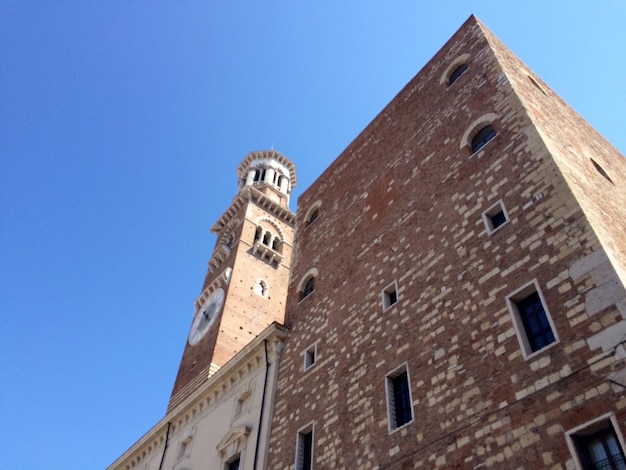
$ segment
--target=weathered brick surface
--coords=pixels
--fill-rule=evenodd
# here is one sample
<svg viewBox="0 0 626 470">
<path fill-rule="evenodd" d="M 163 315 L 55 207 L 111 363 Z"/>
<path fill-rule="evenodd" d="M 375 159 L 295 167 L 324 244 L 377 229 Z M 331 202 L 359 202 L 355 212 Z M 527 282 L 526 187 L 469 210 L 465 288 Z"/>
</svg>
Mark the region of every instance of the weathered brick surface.
<svg viewBox="0 0 626 470">
<path fill-rule="evenodd" d="M 585 301 L 603 282 L 589 270 L 571 269 L 587 257 L 605 251 L 611 263 L 605 265 L 607 282 L 624 282 L 626 225 L 618 216 L 626 201 L 618 189 L 626 180 L 626 166 L 619 155 L 534 75 L 543 92 L 528 79 L 529 70 L 472 17 L 299 199 L 298 223 L 287 308 L 287 325 L 291 330 L 281 362 L 270 445 L 270 469 L 293 469 L 297 430 L 313 422 L 315 468 L 574 468 L 563 432 L 612 410 L 622 426 L 626 417 L 621 389 L 606 378 L 623 370 L 623 362 L 610 354 L 615 344 L 598 349 L 590 339 L 621 324 L 619 292 L 599 312 L 589 315 Z M 529 358 L 524 359 L 505 297 L 534 279 L 541 288 L 559 341 Z M 409 373 L 415 420 L 397 431 L 389 433 L 384 376 L 405 362 Z M 460 143 L 471 123 L 491 112 L 497 136 L 475 155 Z M 511 221 L 489 236 L 481 215 L 501 199 Z M 469 54 L 467 71 L 449 88 L 440 79 L 449 65 L 461 54 Z M 313 293 L 301 301 L 297 290 L 311 267 L 319 270 Z M 397 280 L 399 301 L 383 313 L 380 291 Z M 303 372 L 303 352 L 317 341 L 318 360 L 312 368 Z M 304 218 L 310 207 L 320 202 L 319 218 L 307 227 Z M 614 183 L 601 176 L 586 154 L 590 151 Z"/>
<path fill-rule="evenodd" d="M 202 305 L 202 300 L 218 287 L 225 289 L 224 309 L 200 341 L 194 345 L 186 344 L 170 401 L 170 408 L 192 391 L 198 383 L 227 362 L 273 322 L 284 323 L 284 318 L 294 233 L 294 214 L 289 211 L 287 199 L 275 185 L 243 186 L 231 205 L 212 229 L 218 236 L 213 256 L 205 280 L 201 296 L 196 302 L 196 309 Z M 260 226 L 281 241 L 279 251 L 283 258 L 273 259 L 260 255 L 255 246 L 255 233 Z M 267 287 L 267 294 L 263 298 L 254 291 L 257 280 L 263 280 Z M 261 158 L 279 157 L 285 159 L 274 151 L 256 153 Z M 255 159 L 248 156 L 244 162 Z"/>
</svg>

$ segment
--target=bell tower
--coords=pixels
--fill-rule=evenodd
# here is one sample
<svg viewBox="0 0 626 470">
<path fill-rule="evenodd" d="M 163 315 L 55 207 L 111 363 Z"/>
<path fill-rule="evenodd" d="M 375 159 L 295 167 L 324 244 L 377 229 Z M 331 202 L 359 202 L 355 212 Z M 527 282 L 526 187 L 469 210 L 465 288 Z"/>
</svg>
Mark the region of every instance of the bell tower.
<svg viewBox="0 0 626 470">
<path fill-rule="evenodd" d="M 168 410 L 179 403 L 205 381 L 271 323 L 284 321 L 285 308 L 296 216 L 289 208 L 290 193 L 297 183 L 294 163 L 274 150 L 249 153 L 238 167 L 238 192 L 230 206 L 211 228 L 217 239 L 201 293 L 194 303 L 194 316 L 170 400 Z"/>
</svg>

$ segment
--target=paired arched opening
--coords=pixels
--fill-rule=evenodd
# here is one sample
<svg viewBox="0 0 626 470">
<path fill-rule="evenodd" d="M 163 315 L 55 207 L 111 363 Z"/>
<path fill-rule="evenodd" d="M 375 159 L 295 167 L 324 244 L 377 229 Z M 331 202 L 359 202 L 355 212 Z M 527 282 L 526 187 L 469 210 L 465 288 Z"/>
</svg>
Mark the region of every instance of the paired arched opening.
<svg viewBox="0 0 626 470">
<path fill-rule="evenodd" d="M 257 221 L 257 226 L 255 231 L 254 240 L 254 245 L 260 244 L 278 253 L 282 253 L 282 247 L 284 242 L 282 233 L 280 231 L 274 224 L 266 220 Z"/>
</svg>

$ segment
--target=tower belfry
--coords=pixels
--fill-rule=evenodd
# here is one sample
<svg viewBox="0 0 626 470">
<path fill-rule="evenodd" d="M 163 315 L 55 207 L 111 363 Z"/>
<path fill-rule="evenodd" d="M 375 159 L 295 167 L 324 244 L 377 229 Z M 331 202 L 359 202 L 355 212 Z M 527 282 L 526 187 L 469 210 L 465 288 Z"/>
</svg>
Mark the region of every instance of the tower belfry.
<svg viewBox="0 0 626 470">
<path fill-rule="evenodd" d="M 272 322 L 283 322 L 296 215 L 289 209 L 290 194 L 296 183 L 295 165 L 276 150 L 250 152 L 238 167 L 238 192 L 229 207 L 210 229 L 217 237 L 201 293 L 194 303 L 194 317 L 168 407 L 168 410 L 179 403 L 212 375 Z"/>
</svg>

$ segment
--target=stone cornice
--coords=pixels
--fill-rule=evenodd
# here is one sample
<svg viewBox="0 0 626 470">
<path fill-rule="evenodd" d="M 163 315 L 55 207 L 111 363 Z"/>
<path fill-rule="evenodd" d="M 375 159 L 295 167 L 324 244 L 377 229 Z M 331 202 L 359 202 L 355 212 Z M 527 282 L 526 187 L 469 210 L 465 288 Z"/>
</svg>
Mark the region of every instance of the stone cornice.
<svg viewBox="0 0 626 470">
<path fill-rule="evenodd" d="M 221 232 L 237 214 L 242 207 L 247 203 L 251 201 L 264 210 L 275 217 L 293 227 L 296 222 L 296 215 L 287 208 L 282 206 L 269 198 L 252 186 L 246 186 L 237 195 L 229 207 L 215 223 L 211 228 L 212 233 L 219 235 Z"/>
<path fill-rule="evenodd" d="M 255 160 L 274 160 L 289 170 L 290 175 L 291 187 L 294 188 L 297 184 L 296 172 L 294 163 L 275 150 L 267 150 L 265 151 L 261 151 L 251 152 L 247 155 L 239 166 L 237 170 L 239 178 L 244 177 L 244 171 L 249 167 L 251 162 Z"/>
</svg>

